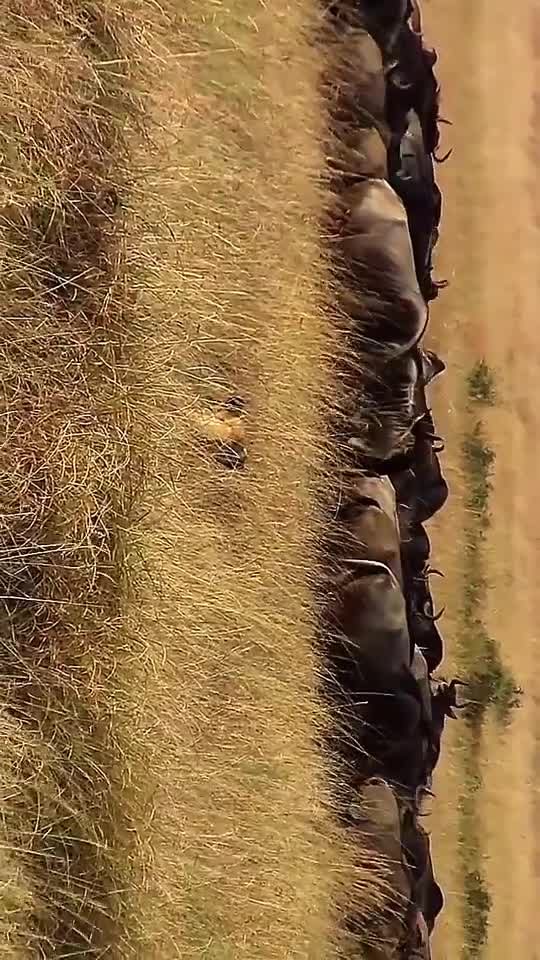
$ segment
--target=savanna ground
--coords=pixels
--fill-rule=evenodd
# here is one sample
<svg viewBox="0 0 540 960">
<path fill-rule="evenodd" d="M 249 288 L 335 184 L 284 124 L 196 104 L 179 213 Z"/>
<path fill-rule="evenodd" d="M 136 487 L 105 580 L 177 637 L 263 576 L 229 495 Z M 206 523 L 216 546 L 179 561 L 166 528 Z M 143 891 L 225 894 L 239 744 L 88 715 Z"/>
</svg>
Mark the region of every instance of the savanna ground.
<svg viewBox="0 0 540 960">
<path fill-rule="evenodd" d="M 328 812 L 328 762 L 314 746 L 325 723 L 315 670 L 316 613 L 313 590 L 330 458 L 325 439 L 336 351 L 328 321 L 329 288 L 320 243 L 323 111 L 317 95 L 321 54 L 307 41 L 314 1 L 196 0 L 8 0 L 0 24 L 1 353 L 3 433 L 0 445 L 2 560 L 0 943 L 5 960 L 90 956 L 268 960 L 337 957 L 337 917 L 352 894 L 369 907 L 374 874 L 352 854 Z M 229 473 L 213 459 L 212 438 L 226 430 L 216 418 L 217 404 L 233 395 L 243 397 L 247 470 Z"/>
<path fill-rule="evenodd" d="M 540 338 L 538 332 L 539 281 L 537 263 L 540 194 L 536 181 L 538 150 L 536 91 L 540 74 L 540 5 L 530 0 L 446 4 L 424 0 L 424 31 L 439 53 L 438 73 L 443 89 L 443 112 L 455 125 L 445 129 L 445 146 L 454 146 L 453 156 L 438 172 L 445 203 L 437 268 L 452 284 L 432 310 L 431 341 L 448 363 L 448 372 L 433 389 L 435 414 L 448 446 L 443 461 L 453 496 L 448 506 L 431 525 L 435 565 L 446 571 L 446 581 L 434 581 L 438 600 L 448 605 L 442 625 L 447 645 L 446 671 L 484 668 L 495 654 L 500 677 L 524 687 L 524 697 L 509 726 L 500 723 L 495 707 L 489 707 L 480 726 L 450 724 L 446 752 L 436 778 L 437 799 L 432 820 L 435 861 L 439 880 L 447 892 L 447 906 L 436 931 L 434 953 L 436 959 L 536 957 L 540 919 L 537 908 L 540 874 L 538 775 L 540 771 L 540 691 L 537 668 L 540 525 L 537 502 L 539 412 L 535 393 L 539 376 Z M 484 360 L 484 389 L 471 391 L 470 376 Z"/>
</svg>

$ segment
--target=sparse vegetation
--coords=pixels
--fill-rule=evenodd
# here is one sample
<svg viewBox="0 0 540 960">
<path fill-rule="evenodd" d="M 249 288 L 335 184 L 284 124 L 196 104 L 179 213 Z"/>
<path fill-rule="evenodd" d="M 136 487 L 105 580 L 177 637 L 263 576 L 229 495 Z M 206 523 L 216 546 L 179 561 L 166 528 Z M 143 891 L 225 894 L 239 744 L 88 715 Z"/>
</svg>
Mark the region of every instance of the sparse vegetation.
<svg viewBox="0 0 540 960">
<path fill-rule="evenodd" d="M 5 960 L 46 957 L 170 958 L 326 960 L 337 949 L 337 917 L 348 896 L 368 909 L 377 891 L 375 866 L 352 852 L 333 821 L 328 801 L 326 758 L 313 747 L 326 716 L 317 695 L 313 583 L 326 482 L 325 428 L 335 349 L 326 320 L 327 276 L 319 245 L 322 113 L 317 93 L 321 56 L 307 39 L 316 3 L 232 0 L 225 6 L 206 0 L 166 0 L 158 5 L 136 0 L 11 0 L 3 12 L 0 80 L 2 376 L 3 430 L 0 452 L 2 556 L 2 781 L 0 943 Z M 211 457 L 222 402 L 232 395 L 244 397 L 248 470 L 230 473 Z"/>
<path fill-rule="evenodd" d="M 497 402 L 497 394 L 496 377 L 494 372 L 484 360 L 480 360 L 474 365 L 467 378 L 468 395 L 470 400 L 489 406 L 494 406 Z"/>
<path fill-rule="evenodd" d="M 463 877 L 464 891 L 464 923 L 467 939 L 462 955 L 463 960 L 473 960 L 480 956 L 481 951 L 487 940 L 489 917 L 492 904 L 492 899 L 487 888 L 484 876 L 477 870 L 466 870 Z"/>
<path fill-rule="evenodd" d="M 481 420 L 477 420 L 465 435 L 462 447 L 465 473 L 468 485 L 466 504 L 469 517 L 465 532 L 463 595 L 459 643 L 462 662 L 472 685 L 471 698 L 474 702 L 468 716 L 475 719 L 482 718 L 489 707 L 493 707 L 496 717 L 506 724 L 512 709 L 519 704 L 518 688 L 512 675 L 502 661 L 498 645 L 490 635 L 482 619 L 486 593 L 488 586 L 484 571 L 483 543 L 490 523 L 489 500 L 492 487 L 492 474 L 495 462 L 495 454 L 486 442 L 484 428 Z"/>
<path fill-rule="evenodd" d="M 465 436 L 463 443 L 463 454 L 468 483 L 467 502 L 467 508 L 477 516 L 471 522 L 467 540 L 469 544 L 474 543 L 480 527 L 480 533 L 489 525 L 489 496 L 492 488 L 491 475 L 495 460 L 495 454 L 486 443 L 481 421 L 476 421 L 475 425 Z"/>
<path fill-rule="evenodd" d="M 474 367 L 467 379 L 469 403 L 468 413 L 473 422 L 465 434 L 462 445 L 463 462 L 467 486 L 466 502 L 467 520 L 464 535 L 463 574 L 463 595 L 458 639 L 460 662 L 470 684 L 469 697 L 471 702 L 466 712 L 466 725 L 462 731 L 460 756 L 463 762 L 463 786 L 459 802 L 460 819 L 459 844 L 464 887 L 463 914 L 465 940 L 462 950 L 462 960 L 479 960 L 486 942 L 492 901 L 485 878 L 483 855 L 483 832 L 476 805 L 476 797 L 482 783 L 480 752 L 483 723 L 488 709 L 492 710 L 497 721 L 503 726 L 509 722 L 513 711 L 520 704 L 521 692 L 512 675 L 502 660 L 498 643 L 490 636 L 483 619 L 483 614 L 488 586 L 485 571 L 484 543 L 490 523 L 490 495 L 492 491 L 492 476 L 495 465 L 495 453 L 488 445 L 482 420 L 477 417 L 477 404 L 495 403 L 496 397 L 494 376 L 483 360 Z"/>
</svg>

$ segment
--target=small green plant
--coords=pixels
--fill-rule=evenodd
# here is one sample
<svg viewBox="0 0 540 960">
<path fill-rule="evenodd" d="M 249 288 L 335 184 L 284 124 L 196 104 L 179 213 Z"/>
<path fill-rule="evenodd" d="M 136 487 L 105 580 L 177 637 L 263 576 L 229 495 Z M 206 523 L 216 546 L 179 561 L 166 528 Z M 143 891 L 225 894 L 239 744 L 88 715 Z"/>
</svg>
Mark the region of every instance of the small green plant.
<svg viewBox="0 0 540 960">
<path fill-rule="evenodd" d="M 494 406 L 497 401 L 497 392 L 495 374 L 485 361 L 481 359 L 471 370 L 467 378 L 467 391 L 470 400 L 490 406 Z"/>
<path fill-rule="evenodd" d="M 465 436 L 463 442 L 463 453 L 468 480 L 469 490 L 467 500 L 467 505 L 470 510 L 477 514 L 481 521 L 482 527 L 489 526 L 489 513 L 488 508 L 489 498 L 492 488 L 491 478 L 496 457 L 495 453 L 488 445 L 485 439 L 482 423 L 478 420 L 474 427 Z"/>
<path fill-rule="evenodd" d="M 470 595 L 466 596 L 463 614 L 463 622 L 460 632 L 459 640 L 470 686 L 469 694 L 470 704 L 466 710 L 466 717 L 469 725 L 476 727 L 483 722 L 487 709 L 493 708 L 496 720 L 503 725 L 508 724 L 515 709 L 520 706 L 523 691 L 516 683 L 514 675 L 502 661 L 499 644 L 490 636 L 485 625 L 478 615 L 476 598 L 479 593 L 475 593 L 473 601 Z"/>
<path fill-rule="evenodd" d="M 462 950 L 462 960 L 477 960 L 487 940 L 489 921 L 489 915 L 492 904 L 492 899 L 483 876 L 477 869 L 466 870 L 464 877 L 464 924 L 466 941 Z"/>
</svg>

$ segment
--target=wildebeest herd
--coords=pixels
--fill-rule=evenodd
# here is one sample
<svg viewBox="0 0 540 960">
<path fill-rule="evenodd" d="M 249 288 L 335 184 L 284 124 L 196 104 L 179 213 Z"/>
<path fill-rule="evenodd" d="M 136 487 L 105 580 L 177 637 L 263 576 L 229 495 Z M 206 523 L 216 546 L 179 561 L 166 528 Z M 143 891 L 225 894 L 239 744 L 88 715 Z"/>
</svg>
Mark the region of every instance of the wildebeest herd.
<svg viewBox="0 0 540 960">
<path fill-rule="evenodd" d="M 429 837 L 421 824 L 424 796 L 429 795 L 446 718 L 456 716 L 458 679 L 449 683 L 433 679 L 444 654 L 430 587 L 430 543 L 424 524 L 444 505 L 449 492 L 437 457 L 442 449 L 426 394 L 427 385 L 444 370 L 444 362 L 420 344 L 428 324 L 429 306 L 443 285 L 433 279 L 432 255 L 439 236 L 441 197 L 434 174 L 434 162 L 439 162 L 439 89 L 434 71 L 437 55 L 423 41 L 421 13 L 417 0 L 339 0 L 325 5 L 329 64 L 324 84 L 330 115 L 329 173 L 332 187 L 330 244 L 348 341 L 344 373 L 350 404 L 340 422 L 340 445 L 348 450 L 340 500 L 327 552 L 332 584 L 325 615 L 328 692 L 335 720 L 330 744 L 340 760 L 347 786 L 342 818 L 377 853 L 390 861 L 391 901 L 363 952 L 366 957 L 429 958 L 431 934 L 444 897 L 434 877 Z M 349 917 L 352 930 L 359 920 Z"/>
<path fill-rule="evenodd" d="M 344 793 L 338 802 L 344 824 L 389 868 L 387 903 L 370 930 L 365 916 L 350 915 L 346 922 L 353 935 L 360 934 L 363 960 L 425 960 L 430 957 L 430 936 L 445 899 L 434 875 L 429 836 L 421 824 L 425 796 L 430 794 L 446 719 L 456 716 L 459 680 L 434 679 L 445 653 L 430 588 L 430 541 L 424 525 L 445 504 L 449 492 L 437 457 L 444 445 L 436 430 L 425 389 L 446 367 L 440 358 L 421 344 L 429 322 L 429 305 L 445 284 L 433 279 L 432 255 L 439 236 L 441 200 L 433 165 L 448 158 L 439 154 L 439 89 L 434 71 L 438 55 L 424 43 L 419 0 L 322 0 L 328 53 L 324 90 L 329 116 L 328 168 L 331 191 L 329 242 L 346 342 L 340 374 L 348 395 L 337 425 L 339 447 L 346 453 L 339 499 L 325 555 L 330 585 L 323 614 L 325 692 L 334 718 L 328 742 L 341 770 Z M 246 458 L 243 445 L 232 431 L 222 454 L 225 466 L 240 467 Z M 227 406 L 231 420 L 242 415 L 242 402 L 235 397 Z"/>
</svg>

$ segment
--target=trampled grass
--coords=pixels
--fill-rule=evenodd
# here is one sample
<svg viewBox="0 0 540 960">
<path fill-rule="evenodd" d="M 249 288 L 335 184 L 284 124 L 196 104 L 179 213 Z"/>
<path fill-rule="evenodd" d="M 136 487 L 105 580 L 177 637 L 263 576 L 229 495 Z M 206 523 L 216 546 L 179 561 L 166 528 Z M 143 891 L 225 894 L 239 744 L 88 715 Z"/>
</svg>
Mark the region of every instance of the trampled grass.
<svg viewBox="0 0 540 960">
<path fill-rule="evenodd" d="M 320 242 L 323 108 L 317 96 L 321 54 L 308 38 L 317 3 L 181 0 L 7 0 L 0 29 L 1 280 L 0 360 L 2 367 L 3 432 L 0 449 L 2 560 L 2 781 L 0 943 L 5 960 L 78 957 L 317 958 L 338 956 L 339 914 L 352 899 L 368 911 L 377 893 L 377 871 L 349 846 L 330 814 L 328 761 L 315 745 L 326 720 L 317 690 L 315 582 L 330 462 L 325 436 L 334 383 L 335 340 L 327 316 L 329 289 Z M 214 460 L 215 438 L 231 434 L 218 405 L 233 395 L 242 397 L 246 410 L 234 428 L 248 448 L 246 469 L 230 472 Z"/>
</svg>

